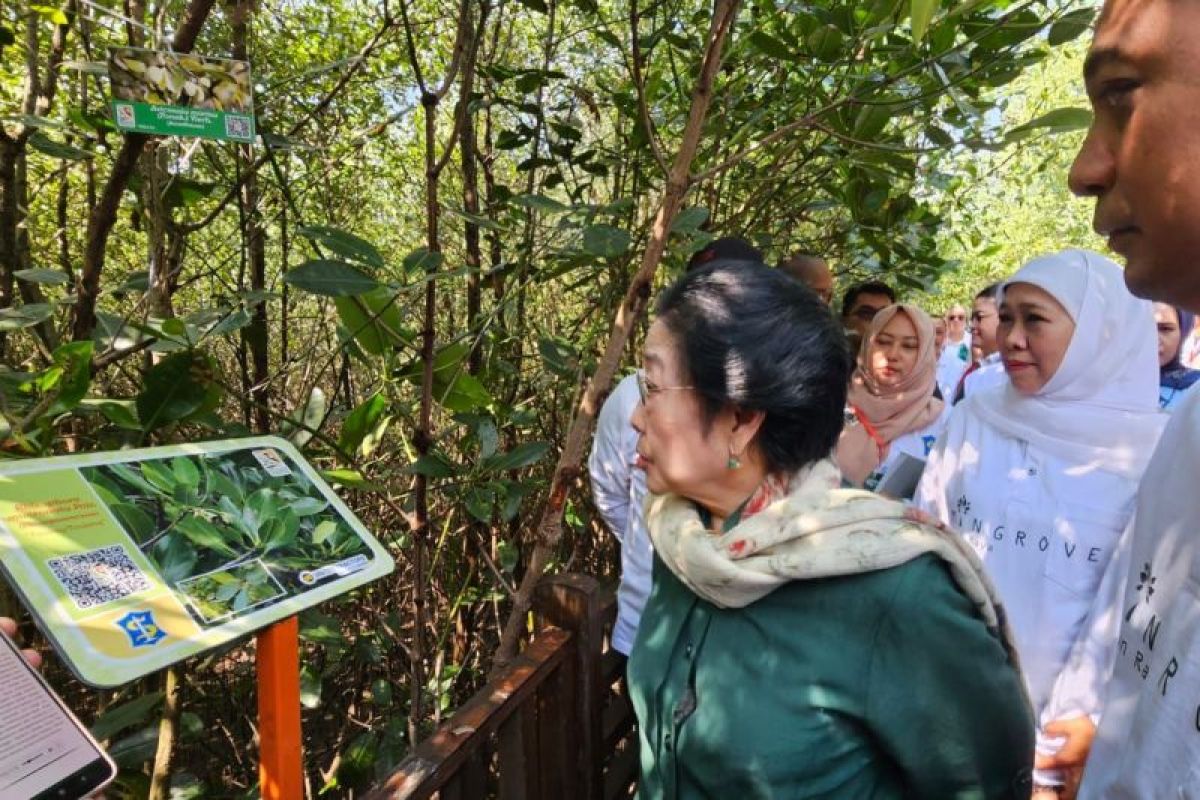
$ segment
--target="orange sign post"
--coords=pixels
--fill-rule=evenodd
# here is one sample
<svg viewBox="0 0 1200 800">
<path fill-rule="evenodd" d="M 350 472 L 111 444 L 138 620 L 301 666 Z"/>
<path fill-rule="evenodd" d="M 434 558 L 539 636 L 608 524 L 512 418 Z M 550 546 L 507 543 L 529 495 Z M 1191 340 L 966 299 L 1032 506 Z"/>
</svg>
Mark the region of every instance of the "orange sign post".
<svg viewBox="0 0 1200 800">
<path fill-rule="evenodd" d="M 301 739 L 299 646 L 297 617 L 292 616 L 260 632 L 257 638 L 257 663 L 260 757 L 260 788 L 262 800 L 303 800 L 304 792 Z"/>
</svg>

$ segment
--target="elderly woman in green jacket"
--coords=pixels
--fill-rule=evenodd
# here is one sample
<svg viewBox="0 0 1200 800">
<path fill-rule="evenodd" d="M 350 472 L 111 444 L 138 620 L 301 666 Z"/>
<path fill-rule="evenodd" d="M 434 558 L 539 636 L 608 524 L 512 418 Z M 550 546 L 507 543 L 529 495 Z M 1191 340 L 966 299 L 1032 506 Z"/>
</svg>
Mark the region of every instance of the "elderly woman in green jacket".
<svg viewBox="0 0 1200 800">
<path fill-rule="evenodd" d="M 1028 798 L 1031 784 L 1033 719 L 1000 605 L 975 556 L 954 536 L 893 502 L 846 487 L 829 456 L 841 429 L 849 370 L 845 340 L 833 317 L 812 292 L 769 267 L 718 263 L 685 275 L 665 292 L 645 342 L 640 404 L 632 419 L 640 435 L 637 458 L 651 492 L 646 517 L 656 553 L 653 586 L 628 666 L 629 687 L 640 724 L 642 798 Z"/>
</svg>

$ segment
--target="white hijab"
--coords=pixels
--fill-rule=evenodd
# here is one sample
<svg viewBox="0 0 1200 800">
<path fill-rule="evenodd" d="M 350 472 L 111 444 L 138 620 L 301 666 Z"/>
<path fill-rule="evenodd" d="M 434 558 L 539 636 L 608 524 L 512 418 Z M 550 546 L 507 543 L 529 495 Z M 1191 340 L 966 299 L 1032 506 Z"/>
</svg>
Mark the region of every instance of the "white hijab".
<svg viewBox="0 0 1200 800">
<path fill-rule="evenodd" d="M 1069 250 L 1031 260 L 1005 283 L 1005 288 L 1015 283 L 1029 283 L 1046 291 L 1061 303 L 1075 321 L 1076 329 L 1058 370 L 1035 396 L 1023 396 L 1008 383 L 968 397 L 968 405 L 987 422 L 1005 434 L 1030 443 L 1063 460 L 1139 480 L 1167 418 L 1158 411 L 1158 368 L 1156 327 L 1151 302 L 1135 298 L 1126 288 L 1121 267 L 1098 254 L 1083 250 Z"/>
</svg>

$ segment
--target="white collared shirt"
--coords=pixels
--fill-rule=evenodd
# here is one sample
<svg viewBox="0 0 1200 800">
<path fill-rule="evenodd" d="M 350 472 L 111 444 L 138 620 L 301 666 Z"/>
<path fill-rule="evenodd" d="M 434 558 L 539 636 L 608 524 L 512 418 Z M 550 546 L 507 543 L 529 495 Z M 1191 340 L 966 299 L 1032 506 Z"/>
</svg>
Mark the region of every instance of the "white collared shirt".
<svg viewBox="0 0 1200 800">
<path fill-rule="evenodd" d="M 1008 378 L 1000 353 L 997 352 L 983 358 L 980 363 L 980 367 L 965 377 L 964 382 L 964 398 L 973 394 L 987 389 L 991 387 L 1002 385 Z"/>
<path fill-rule="evenodd" d="M 641 615 L 651 588 L 653 549 L 646 526 L 643 507 L 646 494 L 645 473 L 635 465 L 638 434 L 629 421 L 640 400 L 635 374 L 621 380 L 605 402 L 599 415 L 589 466 L 594 502 L 607 526 L 621 544 L 621 576 L 618 592 L 618 616 L 612 634 L 612 647 L 628 656 L 635 639 Z"/>
<path fill-rule="evenodd" d="M 977 552 L 996 587 L 1011 624 L 1033 705 L 1043 724 L 1064 715 L 1065 700 L 1056 695 L 1069 692 L 1075 715 L 1099 713 L 1099 687 L 1055 686 L 1076 641 L 1084 632 L 1102 577 L 1132 512 L 1136 483 L 1111 473 L 1069 464 L 1022 441 L 1003 434 L 981 419 L 969 404 L 956 406 L 931 456 L 915 497 L 915 505 L 959 530 Z M 1058 748 L 1038 733 L 1040 752 L 1053 752 Z M 1038 774 L 1039 781 L 1055 782 L 1055 776 Z M 1102 651 L 1094 657 L 1103 662 L 1109 654 Z"/>
</svg>

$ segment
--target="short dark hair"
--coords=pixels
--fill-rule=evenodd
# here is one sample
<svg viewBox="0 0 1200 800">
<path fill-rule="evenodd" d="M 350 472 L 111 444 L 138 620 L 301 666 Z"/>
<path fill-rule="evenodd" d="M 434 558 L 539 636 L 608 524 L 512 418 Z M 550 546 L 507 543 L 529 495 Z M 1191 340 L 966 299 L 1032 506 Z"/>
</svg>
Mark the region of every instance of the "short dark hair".
<svg viewBox="0 0 1200 800">
<path fill-rule="evenodd" d="M 729 236 L 717 238 L 693 254 L 685 267 L 689 271 L 719 260 L 758 263 L 763 262 L 763 254 L 747 241 L 741 238 Z"/>
<path fill-rule="evenodd" d="M 893 289 L 885 283 L 878 281 L 866 281 L 850 287 L 843 296 L 842 307 L 842 317 L 848 317 L 859 296 L 863 294 L 879 294 L 887 296 L 891 304 L 896 303 L 896 295 Z"/>
<path fill-rule="evenodd" d="M 812 290 L 784 274 L 761 263 L 720 260 L 687 273 L 661 294 L 657 308 L 659 318 L 674 337 L 689 383 L 703 399 L 706 426 L 723 407 L 732 406 L 766 412 L 756 439 L 771 472 L 792 472 L 829 455 L 841 431 L 850 369 L 849 351 L 840 324 Z"/>
<path fill-rule="evenodd" d="M 979 291 L 975 296 L 974 300 L 989 299 L 998 303 L 1000 296 L 1003 283 L 997 282 L 989 285 Z"/>
</svg>

